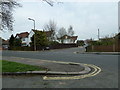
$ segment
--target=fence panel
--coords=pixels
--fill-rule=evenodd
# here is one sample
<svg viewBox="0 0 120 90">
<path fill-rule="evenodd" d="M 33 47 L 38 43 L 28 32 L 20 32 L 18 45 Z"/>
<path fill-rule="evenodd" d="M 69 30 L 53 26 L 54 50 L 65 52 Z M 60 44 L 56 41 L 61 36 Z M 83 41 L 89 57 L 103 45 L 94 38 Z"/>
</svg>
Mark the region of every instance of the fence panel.
<svg viewBox="0 0 120 90">
<path fill-rule="evenodd" d="M 94 45 L 87 47 L 87 52 L 92 52 L 90 51 L 95 52 L 120 52 L 120 44 L 116 44 L 112 45 L 96 45 L 92 46 Z"/>
</svg>

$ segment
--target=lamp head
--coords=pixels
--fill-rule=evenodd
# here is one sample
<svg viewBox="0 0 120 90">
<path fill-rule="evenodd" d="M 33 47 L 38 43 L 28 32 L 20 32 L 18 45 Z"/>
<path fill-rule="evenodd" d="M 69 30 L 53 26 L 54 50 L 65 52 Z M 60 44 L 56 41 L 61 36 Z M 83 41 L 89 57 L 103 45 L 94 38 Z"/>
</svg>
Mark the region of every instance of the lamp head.
<svg viewBox="0 0 120 90">
<path fill-rule="evenodd" d="M 31 20 L 31 18 L 27 18 L 30 20 Z"/>
</svg>

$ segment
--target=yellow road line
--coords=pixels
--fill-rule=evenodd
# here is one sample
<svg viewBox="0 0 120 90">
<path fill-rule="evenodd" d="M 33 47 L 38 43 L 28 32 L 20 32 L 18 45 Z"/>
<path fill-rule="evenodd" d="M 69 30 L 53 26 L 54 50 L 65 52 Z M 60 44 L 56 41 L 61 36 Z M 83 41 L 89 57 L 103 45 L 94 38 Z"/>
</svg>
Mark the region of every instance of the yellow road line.
<svg viewBox="0 0 120 90">
<path fill-rule="evenodd" d="M 96 75 L 101 72 L 101 69 L 97 66 L 88 64 L 84 64 L 84 65 L 94 68 L 94 71 L 88 74 L 76 76 L 66 77 L 50 77 L 44 76 L 43 79 L 46 80 L 65 80 L 76 79 L 80 79 L 88 77 L 91 77 Z"/>
<path fill-rule="evenodd" d="M 40 60 L 42 61 L 54 63 L 59 63 L 68 64 L 72 63 L 73 64 L 79 64 L 83 65 L 94 68 L 94 71 L 88 74 L 78 76 L 64 77 L 50 77 L 44 76 L 43 79 L 46 80 L 61 80 L 64 79 L 62 80 L 76 79 L 80 79 L 88 77 L 91 77 L 96 75 L 100 73 L 101 72 L 101 68 L 99 68 L 99 67 L 94 65 L 81 63 L 69 62 L 56 61 L 44 60 Z M 20 58 L 23 59 L 30 59 L 28 58 Z"/>
</svg>

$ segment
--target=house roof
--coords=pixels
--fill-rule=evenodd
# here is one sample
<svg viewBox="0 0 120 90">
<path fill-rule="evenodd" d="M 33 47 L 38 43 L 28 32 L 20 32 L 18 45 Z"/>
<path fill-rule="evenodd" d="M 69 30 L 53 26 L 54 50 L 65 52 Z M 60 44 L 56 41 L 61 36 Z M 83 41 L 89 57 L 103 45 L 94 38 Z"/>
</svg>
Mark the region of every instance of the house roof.
<svg viewBox="0 0 120 90">
<path fill-rule="evenodd" d="M 5 38 L 4 40 L 1 36 L 0 39 L 1 42 L 5 41 Z"/>
<path fill-rule="evenodd" d="M 36 30 L 32 29 L 33 32 L 38 32 L 36 31 L 40 32 L 43 30 Z"/>
<path fill-rule="evenodd" d="M 3 40 L 0 36 L 0 47 L 2 43 L 4 39 Z"/>
<path fill-rule="evenodd" d="M 9 40 L 3 40 L 2 43 L 2 45 L 9 45 Z"/>
<path fill-rule="evenodd" d="M 16 38 L 18 35 L 18 37 L 23 38 L 28 37 L 29 33 L 27 32 L 22 32 L 24 33 L 16 34 Z"/>
<path fill-rule="evenodd" d="M 78 36 L 72 36 L 71 39 L 76 40 L 77 40 Z"/>
<path fill-rule="evenodd" d="M 0 37 L 0 45 L 8 45 L 9 44 L 9 40 L 6 40 Z"/>
<path fill-rule="evenodd" d="M 50 37 L 52 33 L 52 31 L 43 31 L 45 32 L 47 37 Z"/>
<path fill-rule="evenodd" d="M 60 38 L 57 39 L 59 39 L 63 38 L 64 39 L 71 39 L 75 41 L 75 39 L 76 41 L 78 36 L 71 36 L 65 35 Z"/>
</svg>

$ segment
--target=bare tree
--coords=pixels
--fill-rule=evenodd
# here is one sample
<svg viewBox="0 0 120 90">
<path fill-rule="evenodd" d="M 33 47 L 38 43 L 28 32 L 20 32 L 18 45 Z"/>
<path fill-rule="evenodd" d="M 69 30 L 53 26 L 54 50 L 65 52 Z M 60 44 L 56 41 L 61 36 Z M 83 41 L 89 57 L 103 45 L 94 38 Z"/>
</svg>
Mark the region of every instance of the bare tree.
<svg viewBox="0 0 120 90">
<path fill-rule="evenodd" d="M 72 26 L 70 25 L 68 29 L 68 34 L 69 36 L 73 36 L 74 35 L 74 31 Z"/>
<path fill-rule="evenodd" d="M 59 4 L 63 4 L 63 2 L 59 2 L 56 0 L 42 0 L 46 2 L 51 6 L 55 5 L 53 4 L 55 3 Z"/>
<path fill-rule="evenodd" d="M 4 30 L 2 31 L 6 30 L 4 29 L 13 30 L 13 21 L 14 23 L 13 17 L 13 13 L 12 13 L 16 7 L 20 7 L 22 6 L 18 3 L 16 2 L 18 1 L 12 0 L 4 0 L 0 1 L 0 10 L 1 8 L 0 13 L 1 25 L 0 30 Z"/>
<path fill-rule="evenodd" d="M 47 25 L 46 23 L 44 26 L 44 30 L 46 31 L 50 31 L 51 32 L 51 36 L 50 36 L 52 41 L 56 40 L 55 39 L 57 29 L 57 25 L 56 22 L 55 22 L 52 20 L 50 20 Z"/>
<path fill-rule="evenodd" d="M 42 0 L 46 2 L 51 6 L 53 6 L 53 3 L 55 3 L 51 0 Z"/>
<path fill-rule="evenodd" d="M 21 4 L 17 2 L 19 0 L 0 0 L 0 30 L 4 30 L 3 31 L 6 29 L 7 30 L 13 30 L 13 22 L 14 24 L 13 12 L 16 7 L 21 7 Z M 52 0 L 42 0 L 46 2 L 51 6 L 53 6 L 53 5 L 55 2 Z M 61 3 L 62 2 L 58 2 L 56 3 Z"/>
<path fill-rule="evenodd" d="M 67 35 L 66 29 L 63 27 L 61 27 L 58 32 L 57 37 L 58 40 L 61 41 L 62 44 L 65 38 L 64 37 L 64 35 Z"/>
<path fill-rule="evenodd" d="M 63 27 L 61 27 L 58 32 L 58 35 L 56 35 L 60 38 L 67 34 L 66 29 Z"/>
</svg>

